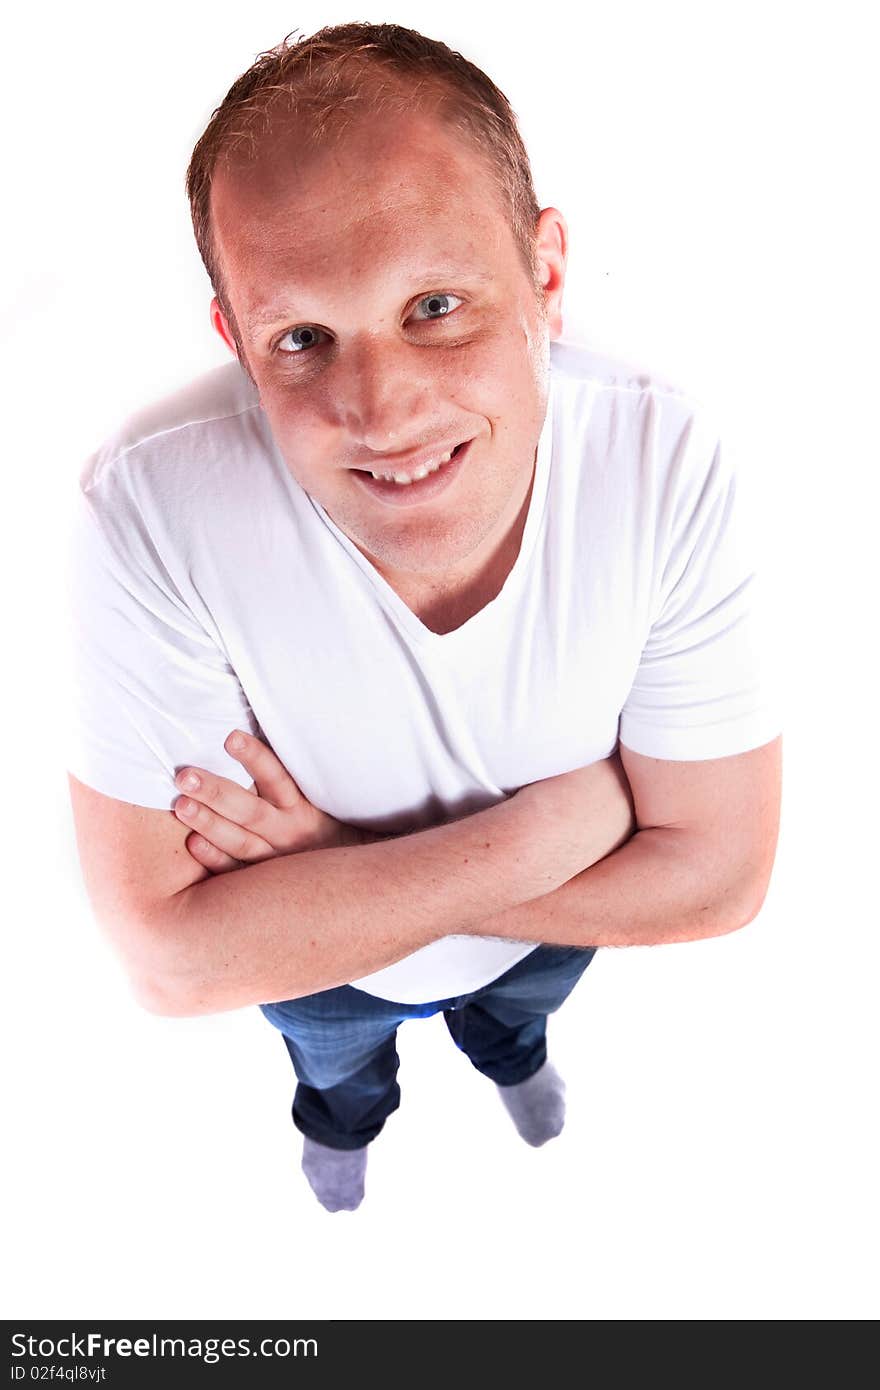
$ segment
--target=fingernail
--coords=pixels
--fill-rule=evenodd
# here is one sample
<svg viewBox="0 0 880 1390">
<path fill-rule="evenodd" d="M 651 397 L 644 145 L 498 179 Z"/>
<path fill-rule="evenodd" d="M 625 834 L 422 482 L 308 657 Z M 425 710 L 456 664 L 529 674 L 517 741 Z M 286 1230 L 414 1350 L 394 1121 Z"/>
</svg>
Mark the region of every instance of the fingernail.
<svg viewBox="0 0 880 1390">
<path fill-rule="evenodd" d="M 177 782 L 179 786 L 187 790 L 192 791 L 196 790 L 200 784 L 200 780 L 196 774 L 191 771 L 187 771 L 178 775 Z"/>
<path fill-rule="evenodd" d="M 182 815 L 189 816 L 194 815 L 196 808 L 196 803 L 186 798 L 181 798 L 177 801 L 175 809 Z"/>
<path fill-rule="evenodd" d="M 234 732 L 229 738 L 228 743 L 228 749 L 237 751 L 242 749 L 245 745 L 245 740 L 242 734 L 238 732 Z"/>
</svg>

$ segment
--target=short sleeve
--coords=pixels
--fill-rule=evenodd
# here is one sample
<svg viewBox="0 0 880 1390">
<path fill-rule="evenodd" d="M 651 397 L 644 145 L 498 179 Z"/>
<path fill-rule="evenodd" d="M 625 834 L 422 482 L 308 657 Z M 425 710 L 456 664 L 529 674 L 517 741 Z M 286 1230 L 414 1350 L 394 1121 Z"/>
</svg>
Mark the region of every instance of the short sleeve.
<svg viewBox="0 0 880 1390">
<path fill-rule="evenodd" d="M 66 761 L 68 770 L 81 782 L 108 796 L 145 807 L 170 809 L 179 793 L 172 779 L 184 764 L 200 765 L 249 787 L 252 779 L 222 746 L 233 727 L 259 732 L 248 703 L 235 673 L 216 640 L 195 617 L 164 564 L 143 516 L 125 494 L 81 489 L 73 500 L 67 560 L 68 678 Z"/>
<path fill-rule="evenodd" d="M 716 435 L 697 422 L 685 432 L 678 455 L 669 469 L 658 521 L 654 614 L 635 677 L 620 717 L 619 740 L 637 753 L 669 760 L 697 760 L 728 756 L 756 748 L 774 739 L 781 731 L 779 684 L 770 653 L 768 598 L 754 563 L 754 539 L 738 495 L 736 478 L 725 461 Z"/>
</svg>

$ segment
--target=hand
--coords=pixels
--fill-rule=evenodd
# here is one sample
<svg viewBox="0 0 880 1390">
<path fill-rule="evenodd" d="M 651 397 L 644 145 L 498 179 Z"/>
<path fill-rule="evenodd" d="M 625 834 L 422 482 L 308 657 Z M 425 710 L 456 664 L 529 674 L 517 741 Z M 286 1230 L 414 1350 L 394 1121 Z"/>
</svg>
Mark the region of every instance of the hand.
<svg viewBox="0 0 880 1390">
<path fill-rule="evenodd" d="M 255 778 L 249 790 L 241 787 L 238 783 L 200 768 L 183 767 L 174 780 L 183 793 L 174 806 L 174 815 L 194 832 L 186 838 L 186 849 L 195 860 L 213 873 L 223 873 L 263 859 L 315 849 L 365 843 L 368 836 L 312 806 L 267 743 L 235 729 L 225 741 L 224 748 Z M 198 779 L 198 785 L 191 785 L 192 776 Z"/>
</svg>

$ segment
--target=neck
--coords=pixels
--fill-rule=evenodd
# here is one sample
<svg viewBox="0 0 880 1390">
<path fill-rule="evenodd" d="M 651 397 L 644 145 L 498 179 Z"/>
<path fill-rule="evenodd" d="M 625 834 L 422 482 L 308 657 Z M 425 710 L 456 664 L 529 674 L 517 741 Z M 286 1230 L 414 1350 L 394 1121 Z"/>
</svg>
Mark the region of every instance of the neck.
<svg viewBox="0 0 880 1390">
<path fill-rule="evenodd" d="M 527 493 L 513 525 L 493 547 L 490 552 L 457 573 L 417 574 L 409 572 L 387 572 L 375 566 L 402 600 L 428 629 L 441 635 L 452 631 L 461 626 L 499 595 L 518 557 L 530 505 L 534 482 L 534 469 Z"/>
</svg>

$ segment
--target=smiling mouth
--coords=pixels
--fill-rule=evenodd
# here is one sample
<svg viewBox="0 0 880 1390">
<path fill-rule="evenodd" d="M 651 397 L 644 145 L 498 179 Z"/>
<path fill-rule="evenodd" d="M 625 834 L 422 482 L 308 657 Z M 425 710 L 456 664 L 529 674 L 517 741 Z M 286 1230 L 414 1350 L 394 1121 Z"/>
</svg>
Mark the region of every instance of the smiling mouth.
<svg viewBox="0 0 880 1390">
<path fill-rule="evenodd" d="M 379 472 L 371 470 L 353 470 L 379 481 L 392 483 L 398 486 L 410 486 L 437 472 L 445 465 L 457 457 L 468 441 L 464 441 L 455 446 L 452 450 L 442 454 L 436 458 L 417 466 L 410 472 L 401 469 L 395 472 Z"/>
<path fill-rule="evenodd" d="M 382 505 L 407 508 L 422 503 L 429 505 L 454 486 L 455 480 L 467 463 L 474 440 L 470 439 L 462 442 L 450 451 L 413 468 L 411 472 L 385 473 L 362 469 L 351 470 L 357 484 Z"/>
</svg>

